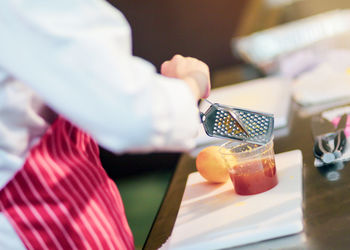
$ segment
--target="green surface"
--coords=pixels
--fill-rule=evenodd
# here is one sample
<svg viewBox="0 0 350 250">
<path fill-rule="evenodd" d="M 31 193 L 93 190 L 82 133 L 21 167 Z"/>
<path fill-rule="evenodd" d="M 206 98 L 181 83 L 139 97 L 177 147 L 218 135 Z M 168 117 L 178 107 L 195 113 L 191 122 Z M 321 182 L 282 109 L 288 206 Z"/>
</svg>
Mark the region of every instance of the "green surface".
<svg viewBox="0 0 350 250">
<path fill-rule="evenodd" d="M 136 249 L 141 249 L 144 244 L 160 205 L 167 188 L 172 173 L 170 171 L 153 171 L 153 172 L 140 175 L 124 177 L 116 180 L 117 185 L 121 194 L 124 204 L 129 224 L 134 236 L 135 246 Z"/>
</svg>

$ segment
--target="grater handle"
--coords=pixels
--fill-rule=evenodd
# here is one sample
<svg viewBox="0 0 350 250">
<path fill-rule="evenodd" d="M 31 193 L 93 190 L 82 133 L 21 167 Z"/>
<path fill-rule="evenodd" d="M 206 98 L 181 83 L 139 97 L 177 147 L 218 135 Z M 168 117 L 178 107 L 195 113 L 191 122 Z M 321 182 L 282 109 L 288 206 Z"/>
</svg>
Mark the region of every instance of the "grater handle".
<svg viewBox="0 0 350 250">
<path fill-rule="evenodd" d="M 211 105 L 212 105 L 215 104 L 207 99 L 202 99 L 207 102 Z"/>
<path fill-rule="evenodd" d="M 204 122 L 206 117 L 204 113 L 202 112 L 200 112 L 199 114 L 200 116 L 200 120 L 202 124 Z"/>
<path fill-rule="evenodd" d="M 206 118 L 206 117 L 204 113 L 200 111 L 199 113 L 200 115 L 200 120 L 202 124 L 205 120 Z M 202 99 L 202 100 L 207 102 L 211 105 L 213 105 L 213 103 L 207 99 Z"/>
</svg>

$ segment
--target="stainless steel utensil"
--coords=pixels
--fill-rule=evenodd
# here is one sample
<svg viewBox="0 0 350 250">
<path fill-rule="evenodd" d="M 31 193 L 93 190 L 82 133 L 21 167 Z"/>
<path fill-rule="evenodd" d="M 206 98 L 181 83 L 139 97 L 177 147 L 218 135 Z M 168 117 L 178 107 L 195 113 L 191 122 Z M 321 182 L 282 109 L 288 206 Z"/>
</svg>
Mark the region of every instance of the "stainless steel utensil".
<svg viewBox="0 0 350 250">
<path fill-rule="evenodd" d="M 347 140 L 344 130 L 346 127 L 346 126 L 348 115 L 347 116 L 346 114 L 342 116 L 340 122 L 338 123 L 336 136 L 334 140 L 335 146 L 334 153 L 336 157 L 337 158 L 341 157 L 341 156 L 345 150 L 346 146 Z"/>
<path fill-rule="evenodd" d="M 336 127 L 329 121 L 319 116 L 312 117 L 311 125 L 312 129 L 313 136 L 315 141 L 313 149 L 315 157 L 321 160 L 323 163 L 328 164 L 334 161 L 342 155 L 345 149 L 347 140 L 344 132 L 344 128 L 346 127 L 347 116 L 346 114 L 341 117 L 337 127 Z"/>
<path fill-rule="evenodd" d="M 205 100 L 211 104 L 209 108 L 204 113 L 200 111 L 201 120 L 208 136 L 229 139 L 238 140 L 261 145 L 265 144 L 270 141 L 273 133 L 274 122 L 274 118 L 272 114 L 265 113 L 243 109 L 211 102 L 207 100 Z"/>
</svg>

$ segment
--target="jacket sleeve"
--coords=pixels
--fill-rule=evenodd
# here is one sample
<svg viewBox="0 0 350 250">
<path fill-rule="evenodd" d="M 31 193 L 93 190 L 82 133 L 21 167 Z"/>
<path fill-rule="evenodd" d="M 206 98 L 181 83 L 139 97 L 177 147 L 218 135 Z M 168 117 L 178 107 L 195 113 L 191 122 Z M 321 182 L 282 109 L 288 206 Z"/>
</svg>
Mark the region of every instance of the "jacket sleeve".
<svg viewBox="0 0 350 250">
<path fill-rule="evenodd" d="M 33 0 L 4 0 L 0 9 L 0 66 L 12 75 L 31 87 L 50 107 L 70 120 L 92 135 L 104 147 L 115 152 L 174 151 L 186 150 L 193 147 L 199 124 L 199 116 L 196 102 L 186 84 L 182 80 L 168 78 L 157 74 L 153 64 L 132 55 L 129 24 L 121 13 L 104 1 L 96 0 L 53 0 L 49 1 Z"/>
</svg>

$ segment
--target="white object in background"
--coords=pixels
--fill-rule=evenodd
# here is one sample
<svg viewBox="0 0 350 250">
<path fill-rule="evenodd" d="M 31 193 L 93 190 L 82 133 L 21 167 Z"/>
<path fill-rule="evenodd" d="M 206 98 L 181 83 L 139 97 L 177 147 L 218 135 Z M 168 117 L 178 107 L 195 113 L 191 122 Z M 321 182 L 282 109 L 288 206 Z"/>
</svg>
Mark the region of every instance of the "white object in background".
<svg viewBox="0 0 350 250">
<path fill-rule="evenodd" d="M 333 50 L 325 53 L 320 59 L 320 63 L 311 70 L 307 71 L 299 76 L 293 83 L 293 96 L 296 102 L 304 106 L 320 104 L 342 100 L 350 97 L 350 50 Z"/>
<path fill-rule="evenodd" d="M 287 126 L 291 95 L 290 85 L 290 81 L 284 78 L 272 77 L 263 78 L 223 87 L 214 89 L 211 92 L 208 98 L 211 102 L 216 103 L 263 112 L 274 114 L 274 128 L 277 129 Z M 206 134 L 202 126 L 201 126 L 199 134 L 197 138 L 197 146 L 203 144 L 219 140 L 218 138 L 210 137 Z M 207 102 L 202 101 L 199 107 L 202 112 L 206 110 L 210 106 Z"/>
<path fill-rule="evenodd" d="M 276 155 L 276 165 L 279 181 L 278 185 L 270 190 L 260 194 L 247 196 L 242 196 L 235 194 L 231 180 L 223 184 L 210 184 L 196 172 L 189 175 L 177 218 L 171 235 L 162 249 L 199 249 L 203 250 L 227 248 L 298 233 L 303 230 L 302 215 L 302 155 L 300 150 L 295 150 Z"/>
<path fill-rule="evenodd" d="M 266 4 L 270 7 L 276 8 L 277 7 L 284 7 L 288 5 L 290 5 L 296 2 L 301 1 L 303 0 L 265 0 Z"/>
<path fill-rule="evenodd" d="M 291 22 L 268 29 L 254 33 L 248 36 L 239 38 L 234 38 L 232 41 L 232 46 L 234 50 L 238 52 L 240 56 L 248 62 L 258 66 L 258 67 L 266 72 L 272 72 L 276 70 L 274 66 L 270 66 L 275 63 L 278 58 L 287 54 L 307 47 L 316 43 L 350 31 L 350 9 L 343 9 L 341 10 L 334 10 L 308 17 Z"/>
</svg>

